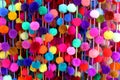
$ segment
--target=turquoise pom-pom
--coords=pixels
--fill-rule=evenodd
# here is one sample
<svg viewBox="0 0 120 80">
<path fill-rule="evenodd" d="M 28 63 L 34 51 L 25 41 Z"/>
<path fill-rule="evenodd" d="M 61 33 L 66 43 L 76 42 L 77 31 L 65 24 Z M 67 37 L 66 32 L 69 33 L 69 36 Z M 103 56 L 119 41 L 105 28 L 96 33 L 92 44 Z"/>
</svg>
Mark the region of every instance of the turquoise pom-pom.
<svg viewBox="0 0 120 80">
<path fill-rule="evenodd" d="M 50 61 L 54 59 L 54 55 L 50 52 L 47 52 L 45 55 L 45 59 L 48 61 Z"/>
<path fill-rule="evenodd" d="M 53 35 L 54 36 L 58 35 L 57 34 L 57 29 L 55 28 L 50 28 L 49 33 Z"/>
<path fill-rule="evenodd" d="M 24 30 L 28 30 L 30 27 L 30 23 L 26 21 L 27 22 L 23 22 L 22 25 L 22 29 Z"/>
<path fill-rule="evenodd" d="M 32 67 L 38 69 L 39 69 L 41 63 L 39 61 L 35 61 L 33 62 L 32 63 Z"/>
<path fill-rule="evenodd" d="M 67 67 L 67 64 L 65 63 L 60 63 L 58 66 L 59 71 L 63 72 L 66 71 Z"/>
<path fill-rule="evenodd" d="M 73 40 L 72 43 L 73 47 L 77 47 L 76 48 L 80 47 L 81 43 L 81 40 L 77 38 Z"/>
</svg>

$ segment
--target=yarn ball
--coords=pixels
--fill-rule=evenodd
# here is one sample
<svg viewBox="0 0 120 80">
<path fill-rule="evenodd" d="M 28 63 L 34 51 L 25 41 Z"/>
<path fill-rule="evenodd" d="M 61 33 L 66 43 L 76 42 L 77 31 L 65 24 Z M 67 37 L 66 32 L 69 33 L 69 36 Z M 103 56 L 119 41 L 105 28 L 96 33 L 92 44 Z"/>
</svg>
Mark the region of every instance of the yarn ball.
<svg viewBox="0 0 120 80">
<path fill-rule="evenodd" d="M 15 20 L 17 17 L 17 13 L 16 12 L 12 12 L 12 11 L 8 13 L 8 19 L 11 20 Z"/>
<path fill-rule="evenodd" d="M 101 79 L 101 75 L 98 73 L 94 76 L 94 80 L 100 80 Z"/>
<path fill-rule="evenodd" d="M 58 35 L 57 34 L 57 29 L 55 28 L 50 28 L 49 31 L 49 33 L 53 35 L 54 36 Z"/>
<path fill-rule="evenodd" d="M 37 53 L 39 51 L 40 47 L 40 46 L 39 42 L 32 42 L 31 46 L 30 47 L 30 51 L 33 53 Z"/>
<path fill-rule="evenodd" d="M 79 48 L 81 45 L 81 40 L 77 38 L 72 41 L 72 46 L 76 48 Z"/>
<path fill-rule="evenodd" d="M 72 19 L 72 14 L 68 13 L 69 14 L 65 14 L 64 19 L 66 22 L 70 22 Z"/>
<path fill-rule="evenodd" d="M 41 63 L 37 60 L 37 61 L 32 62 L 32 64 L 31 64 L 33 68 L 39 69 Z"/>
<path fill-rule="evenodd" d="M 29 6 L 29 8 L 28 8 L 30 13 L 32 14 L 36 11 L 38 10 L 39 6 L 40 5 L 36 2 L 32 2 Z"/>
<path fill-rule="evenodd" d="M 8 13 L 8 10 L 5 8 L 0 8 L 0 15 L 1 17 L 5 17 Z"/>
<path fill-rule="evenodd" d="M 54 77 L 54 75 L 52 71 L 46 71 L 45 73 L 45 77 L 50 79 Z"/>
<path fill-rule="evenodd" d="M 104 34 L 104 38 L 108 40 L 112 39 L 114 35 L 115 34 L 111 31 L 105 31 Z"/>
<path fill-rule="evenodd" d="M 99 33 L 99 32 L 98 28 L 91 28 L 90 31 L 90 36 L 95 37 L 97 37 Z"/>
<path fill-rule="evenodd" d="M 42 79 L 43 78 L 43 74 L 41 73 L 40 73 L 36 75 L 38 79 Z"/>
<path fill-rule="evenodd" d="M 35 31 L 39 29 L 40 26 L 38 22 L 36 21 L 34 21 L 30 23 L 30 28 Z"/>
<path fill-rule="evenodd" d="M 70 76 L 74 75 L 75 71 L 73 67 L 68 66 L 67 69 L 67 71 Z"/>
<path fill-rule="evenodd" d="M 17 11 L 21 11 L 21 4 L 22 6 L 21 2 L 19 2 L 15 4 L 15 7 Z"/>
<path fill-rule="evenodd" d="M 96 21 L 99 23 L 105 22 L 104 21 L 104 16 L 102 15 L 100 15 L 97 19 Z"/>
<path fill-rule="evenodd" d="M 43 73 L 47 71 L 47 65 L 45 64 L 41 64 L 40 69 L 39 67 L 39 71 Z"/>
<path fill-rule="evenodd" d="M 89 57 L 92 58 L 96 58 L 100 53 L 95 49 L 91 49 L 89 52 Z"/>
<path fill-rule="evenodd" d="M 30 42 L 28 40 L 24 40 L 23 42 L 22 40 L 22 47 L 25 49 L 29 49 L 30 47 Z"/>
<path fill-rule="evenodd" d="M 58 18 L 57 21 L 57 25 L 59 25 L 59 26 L 63 24 L 63 18 Z"/>
<path fill-rule="evenodd" d="M 120 53 L 118 52 L 112 52 L 112 56 L 111 57 L 114 61 L 118 61 L 120 58 Z"/>
<path fill-rule="evenodd" d="M 81 0 L 73 0 L 73 3 L 78 6 L 81 4 Z"/>
<path fill-rule="evenodd" d="M 55 71 L 57 68 L 56 64 L 52 64 L 54 63 L 50 64 L 49 63 L 49 67 L 48 65 L 50 71 Z"/>
<path fill-rule="evenodd" d="M 0 33 L 5 34 L 7 34 L 9 30 L 9 27 L 5 25 L 1 25 L 3 26 L 0 26 Z"/>
<path fill-rule="evenodd" d="M 45 54 L 46 53 L 48 49 L 47 50 L 47 46 L 43 45 L 41 45 L 39 49 L 39 53 L 41 54 Z"/>
<path fill-rule="evenodd" d="M 88 51 L 90 47 L 89 43 L 87 42 L 83 42 L 81 45 L 81 49 L 84 51 Z"/>
<path fill-rule="evenodd" d="M 53 16 L 55 19 L 58 15 L 58 11 L 55 9 L 51 9 L 50 12 Z"/>
<path fill-rule="evenodd" d="M 114 15 L 114 21 L 116 22 L 120 22 L 120 14 L 116 13 Z"/>
<path fill-rule="evenodd" d="M 67 11 L 67 5 L 65 4 L 60 4 L 58 8 L 59 12 L 64 13 L 68 12 Z"/>
<path fill-rule="evenodd" d="M 9 46 L 8 42 L 3 42 L 2 45 L 2 50 L 4 51 L 8 51 L 10 48 L 10 44 Z"/>
<path fill-rule="evenodd" d="M 45 59 L 48 61 L 52 61 L 54 59 L 54 55 L 50 52 L 47 52 L 45 55 Z"/>
<path fill-rule="evenodd" d="M 113 41 L 115 42 L 119 42 L 120 40 L 120 33 L 115 32 L 114 34 L 113 32 Z"/>
<path fill-rule="evenodd" d="M 66 44 L 63 43 L 58 45 L 58 49 L 59 51 L 64 53 L 65 51 L 66 53 L 67 48 Z"/>
<path fill-rule="evenodd" d="M 49 51 L 53 54 L 54 54 L 58 51 L 57 50 L 56 46 L 50 46 Z"/>
<path fill-rule="evenodd" d="M 32 62 L 33 61 L 29 58 L 25 58 L 23 64 L 24 62 L 24 66 L 30 66 Z"/>
<path fill-rule="evenodd" d="M 73 58 L 72 63 L 72 65 L 76 67 L 80 66 L 81 61 L 80 60 L 79 58 Z"/>
<path fill-rule="evenodd" d="M 90 16 L 93 18 L 98 18 L 100 16 L 99 12 L 95 9 L 90 12 Z"/>
<path fill-rule="evenodd" d="M 7 22 L 5 18 L 1 17 L 0 20 L 0 26 L 5 25 L 6 25 Z"/>
<path fill-rule="evenodd" d="M 10 71 L 12 72 L 16 72 L 17 71 L 19 67 L 17 63 L 12 63 L 10 67 Z"/>
<path fill-rule="evenodd" d="M 80 64 L 80 70 L 84 72 L 88 70 L 89 66 L 87 61 L 83 60 L 82 60 Z"/>
<path fill-rule="evenodd" d="M 104 15 L 105 19 L 106 20 L 110 20 L 114 19 L 114 12 L 110 11 L 106 11 Z"/>
<path fill-rule="evenodd" d="M 108 66 L 104 65 L 101 66 L 102 72 L 104 74 L 108 74 L 110 72 L 110 68 Z"/>
<path fill-rule="evenodd" d="M 10 38 L 15 39 L 17 36 L 17 31 L 14 29 L 9 30 L 9 34 L 8 32 Z"/>
<path fill-rule="evenodd" d="M 51 13 L 49 13 L 45 15 L 44 18 L 47 23 L 49 23 L 53 21 L 54 17 Z"/>
<path fill-rule="evenodd" d="M 67 69 L 67 64 L 63 62 L 64 63 L 60 63 L 58 66 L 58 70 L 62 72 L 65 72 Z"/>
<path fill-rule="evenodd" d="M 38 10 L 38 11 L 40 15 L 44 15 L 47 14 L 48 11 L 46 7 L 44 6 L 40 6 Z"/>
<path fill-rule="evenodd" d="M 101 36 L 97 36 L 95 39 L 96 44 L 102 44 L 104 42 L 104 38 Z"/>
<path fill-rule="evenodd" d="M 104 48 L 103 51 L 103 56 L 106 57 L 111 57 L 112 55 L 112 50 L 109 48 Z"/>
<path fill-rule="evenodd" d="M 54 38 L 52 34 L 47 33 L 47 35 L 46 33 L 44 37 L 46 42 L 51 42 L 53 39 Z"/>
<path fill-rule="evenodd" d="M 68 34 L 71 35 L 75 35 L 76 31 L 75 27 L 73 26 L 69 26 L 68 30 Z"/>
<path fill-rule="evenodd" d="M 12 80 L 12 76 L 10 75 L 5 75 L 3 78 L 3 80 Z"/>
<path fill-rule="evenodd" d="M 76 18 L 72 19 L 72 24 L 75 26 L 80 26 L 81 24 L 81 19 L 79 18 Z"/>
<path fill-rule="evenodd" d="M 28 33 L 26 32 L 24 32 L 20 34 L 20 38 L 23 40 L 27 40 L 28 38 Z"/>
<path fill-rule="evenodd" d="M 75 48 L 73 47 L 68 47 L 67 49 L 67 53 L 70 55 L 74 55 L 75 53 Z"/>
<path fill-rule="evenodd" d="M 68 11 L 73 13 L 74 12 L 77 10 L 77 6 L 76 8 L 75 4 L 71 3 L 69 3 L 67 7 L 67 9 Z"/>
<path fill-rule="evenodd" d="M 57 57 L 56 59 L 56 63 L 59 64 L 63 62 L 64 62 L 64 61 L 63 57 Z"/>
<path fill-rule="evenodd" d="M 90 5 L 90 0 L 81 0 L 81 4 L 84 6 L 86 6 L 86 7 Z"/>
<path fill-rule="evenodd" d="M 65 34 L 67 30 L 67 29 L 66 25 L 61 25 L 61 27 L 60 25 L 58 29 L 61 34 Z"/>
<path fill-rule="evenodd" d="M 9 68 L 11 63 L 9 59 L 3 59 L 1 63 L 2 63 L 2 67 L 5 68 Z"/>
<path fill-rule="evenodd" d="M 81 28 L 86 30 L 90 25 L 88 21 L 84 20 L 81 22 Z"/>
<path fill-rule="evenodd" d="M 30 23 L 26 21 L 22 23 L 22 29 L 25 30 L 29 30 L 30 26 Z"/>
<path fill-rule="evenodd" d="M 22 11 L 28 11 L 29 5 L 26 3 L 22 3 L 21 7 Z"/>
<path fill-rule="evenodd" d="M 96 75 L 96 69 L 92 68 L 89 68 L 88 71 L 88 75 L 92 77 Z"/>
</svg>

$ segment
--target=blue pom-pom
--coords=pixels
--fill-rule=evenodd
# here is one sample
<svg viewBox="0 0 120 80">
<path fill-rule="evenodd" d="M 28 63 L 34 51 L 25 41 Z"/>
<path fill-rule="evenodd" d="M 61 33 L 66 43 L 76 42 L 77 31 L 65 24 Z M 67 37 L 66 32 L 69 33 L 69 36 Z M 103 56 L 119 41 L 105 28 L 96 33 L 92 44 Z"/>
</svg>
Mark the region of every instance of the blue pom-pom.
<svg viewBox="0 0 120 80">
<path fill-rule="evenodd" d="M 41 27 L 40 26 L 39 31 L 40 35 L 46 34 L 48 32 L 47 28 Z"/>
<path fill-rule="evenodd" d="M 45 59 L 48 61 L 50 61 L 54 59 L 54 55 L 50 52 L 47 52 L 45 55 Z"/>
<path fill-rule="evenodd" d="M 82 20 L 81 27 L 83 29 L 87 29 L 89 26 L 90 25 L 89 22 L 84 20 L 83 22 Z"/>
<path fill-rule="evenodd" d="M 1 68 L 1 72 L 4 76 L 5 75 L 8 73 L 8 69 L 4 68 Z"/>
<path fill-rule="evenodd" d="M 63 4 L 59 5 L 59 11 L 62 13 L 66 13 L 67 11 L 67 5 L 66 4 Z"/>
<path fill-rule="evenodd" d="M 30 34 L 34 34 L 36 32 L 34 31 L 30 28 L 29 27 L 29 32 Z"/>
<path fill-rule="evenodd" d="M 30 66 L 32 62 L 32 60 L 28 58 L 27 58 L 25 59 L 24 60 L 24 66 Z"/>
<path fill-rule="evenodd" d="M 17 80 L 17 78 L 13 78 L 12 80 Z"/>
<path fill-rule="evenodd" d="M 32 67 L 38 69 L 39 69 L 41 63 L 39 61 L 35 61 L 33 62 L 32 63 Z"/>
<path fill-rule="evenodd" d="M 70 22 L 72 19 L 72 14 L 69 13 L 64 16 L 64 20 L 67 22 Z"/>
<path fill-rule="evenodd" d="M 8 10 L 5 8 L 0 8 L 0 16 L 4 17 L 8 14 Z"/>
<path fill-rule="evenodd" d="M 35 0 L 35 2 L 36 2 L 40 5 L 42 5 L 42 1 L 44 0 Z"/>
<path fill-rule="evenodd" d="M 57 21 L 57 25 L 59 25 L 59 26 L 63 24 L 63 18 L 58 18 Z"/>
<path fill-rule="evenodd" d="M 74 75 L 75 71 L 74 68 L 69 66 L 67 69 L 67 71 L 70 76 L 73 75 Z"/>
<path fill-rule="evenodd" d="M 37 11 L 39 7 L 39 4 L 36 2 L 34 2 L 30 4 L 29 7 L 29 11 L 32 15 L 35 11 Z"/>
<path fill-rule="evenodd" d="M 66 71 L 67 67 L 67 64 L 65 63 L 60 63 L 58 66 L 59 71 L 63 72 Z"/>
<path fill-rule="evenodd" d="M 18 60 L 17 63 L 19 66 L 24 66 L 24 60 Z"/>
<path fill-rule="evenodd" d="M 95 8 L 97 6 L 98 2 L 97 0 L 91 0 L 91 4 L 92 8 Z"/>
<path fill-rule="evenodd" d="M 22 11 L 28 11 L 29 5 L 27 3 L 23 3 L 21 6 Z"/>
</svg>

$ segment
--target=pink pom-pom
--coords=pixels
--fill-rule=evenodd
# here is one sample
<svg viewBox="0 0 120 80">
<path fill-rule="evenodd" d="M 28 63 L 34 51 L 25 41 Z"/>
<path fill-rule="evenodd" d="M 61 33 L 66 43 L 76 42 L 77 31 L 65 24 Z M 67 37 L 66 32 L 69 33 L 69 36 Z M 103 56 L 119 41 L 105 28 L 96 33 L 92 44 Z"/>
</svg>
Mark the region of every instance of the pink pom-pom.
<svg viewBox="0 0 120 80">
<path fill-rule="evenodd" d="M 67 53 L 70 55 L 74 55 L 75 53 L 75 48 L 73 47 L 68 47 L 67 49 Z"/>
<path fill-rule="evenodd" d="M 83 6 L 89 6 L 90 4 L 90 0 L 82 0 L 81 3 Z"/>
<path fill-rule="evenodd" d="M 87 42 L 83 42 L 81 45 L 81 49 L 84 51 L 85 51 L 89 50 L 90 46 Z"/>
<path fill-rule="evenodd" d="M 17 63 L 12 63 L 10 67 L 10 71 L 15 72 L 19 69 L 17 68 L 19 68 Z"/>
<path fill-rule="evenodd" d="M 58 13 L 56 9 L 51 9 L 50 12 L 53 16 L 55 19 L 58 15 Z"/>
<path fill-rule="evenodd" d="M 6 19 L 4 18 L 0 18 L 0 27 L 2 25 L 6 25 Z"/>
<path fill-rule="evenodd" d="M 99 52 L 95 49 L 91 49 L 89 52 L 89 57 L 92 58 L 96 58 L 99 54 Z"/>
<path fill-rule="evenodd" d="M 79 27 L 81 23 L 81 19 L 79 18 L 74 18 L 72 21 L 72 23 L 73 25 L 78 27 L 78 25 Z"/>
<path fill-rule="evenodd" d="M 6 68 L 10 68 L 9 67 L 11 63 L 9 59 L 3 59 L 2 62 L 2 67 Z"/>
<path fill-rule="evenodd" d="M 76 30 L 74 26 L 70 26 L 68 29 L 68 34 L 70 35 L 74 35 L 76 32 Z"/>
<path fill-rule="evenodd" d="M 30 42 L 26 40 L 22 42 L 22 47 L 25 49 L 29 49 L 30 47 Z"/>
<path fill-rule="evenodd" d="M 58 45 L 58 50 L 61 52 L 66 52 L 67 48 L 66 44 L 62 43 L 63 44 Z"/>
<path fill-rule="evenodd" d="M 115 13 L 114 16 L 114 21 L 116 22 L 120 22 L 120 14 L 119 13 Z"/>
<path fill-rule="evenodd" d="M 56 69 L 56 65 L 54 64 L 49 64 L 49 68 L 51 71 L 55 71 Z"/>
<path fill-rule="evenodd" d="M 95 42 L 98 44 L 102 44 L 104 42 L 104 38 L 101 36 L 99 36 L 95 38 Z"/>
<path fill-rule="evenodd" d="M 37 42 L 39 42 L 40 46 L 43 42 L 42 38 L 38 37 L 36 37 L 35 40 Z"/>
<path fill-rule="evenodd" d="M 30 23 L 30 27 L 31 29 L 36 31 L 37 30 L 38 30 L 40 26 L 38 22 L 36 21 L 34 21 Z"/>
<path fill-rule="evenodd" d="M 90 31 L 90 35 L 93 37 L 97 37 L 99 33 L 99 30 L 96 28 L 91 28 Z"/>
</svg>

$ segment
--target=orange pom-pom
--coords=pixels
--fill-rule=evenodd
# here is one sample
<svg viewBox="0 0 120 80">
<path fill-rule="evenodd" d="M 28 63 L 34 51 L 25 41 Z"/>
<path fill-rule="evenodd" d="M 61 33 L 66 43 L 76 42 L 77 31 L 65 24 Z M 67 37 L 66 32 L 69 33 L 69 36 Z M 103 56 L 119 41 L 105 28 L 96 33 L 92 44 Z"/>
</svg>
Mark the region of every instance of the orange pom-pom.
<svg viewBox="0 0 120 80">
<path fill-rule="evenodd" d="M 45 45 L 41 45 L 39 51 L 40 54 L 45 54 L 47 51 L 47 47 Z"/>
<path fill-rule="evenodd" d="M 18 76 L 18 80 L 24 80 L 25 78 L 20 76 L 19 78 Z"/>
<path fill-rule="evenodd" d="M 50 42 L 54 39 L 53 38 L 52 34 L 47 33 L 45 36 L 45 40 L 46 42 Z"/>
<path fill-rule="evenodd" d="M 103 52 L 104 57 L 110 57 L 112 54 L 112 52 L 110 48 L 105 48 L 104 47 Z"/>
<path fill-rule="evenodd" d="M 4 25 L 0 26 L 0 33 L 4 34 L 8 33 L 9 29 L 8 26 Z"/>
<path fill-rule="evenodd" d="M 116 70 L 116 71 L 120 70 L 120 63 L 116 62 L 114 62 L 110 64 L 111 71 L 112 70 Z"/>
</svg>

